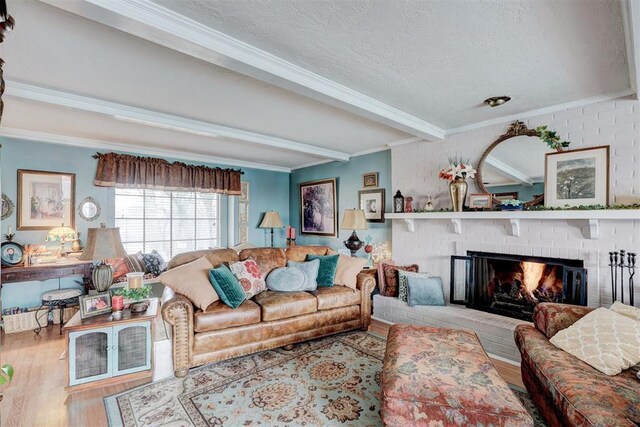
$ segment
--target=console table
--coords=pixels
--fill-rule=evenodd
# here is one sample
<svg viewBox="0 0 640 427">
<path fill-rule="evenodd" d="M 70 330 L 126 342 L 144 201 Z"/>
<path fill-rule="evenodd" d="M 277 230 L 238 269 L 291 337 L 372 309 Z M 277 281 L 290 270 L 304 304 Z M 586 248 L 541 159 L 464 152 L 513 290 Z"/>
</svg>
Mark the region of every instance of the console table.
<svg viewBox="0 0 640 427">
<path fill-rule="evenodd" d="M 83 281 L 86 288 L 90 282 L 93 266 L 93 261 L 72 261 L 64 263 L 46 264 L 28 266 L 2 267 L 0 274 L 0 289 L 3 284 L 10 283 L 34 281 L 42 281 L 67 277 L 72 276 L 83 276 Z"/>
</svg>

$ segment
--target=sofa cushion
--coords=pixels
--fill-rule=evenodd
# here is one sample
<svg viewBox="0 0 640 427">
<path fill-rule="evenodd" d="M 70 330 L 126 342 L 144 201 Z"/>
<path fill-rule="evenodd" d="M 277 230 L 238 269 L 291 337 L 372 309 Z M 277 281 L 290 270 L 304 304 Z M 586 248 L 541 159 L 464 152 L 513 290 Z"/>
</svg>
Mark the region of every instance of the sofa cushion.
<svg viewBox="0 0 640 427">
<path fill-rule="evenodd" d="M 536 328 L 548 338 L 552 338 L 557 332 L 570 326 L 578 320 L 593 310 L 593 308 L 565 304 L 553 303 L 540 303 L 534 308 L 533 319 Z"/>
<path fill-rule="evenodd" d="M 356 290 L 357 276 L 364 268 L 367 261 L 365 258 L 353 257 L 346 255 L 339 255 L 334 281 L 334 285 L 343 285 Z"/>
<path fill-rule="evenodd" d="M 233 309 L 239 307 L 247 298 L 244 290 L 237 279 L 225 264 L 217 268 L 212 268 L 209 272 L 209 276 L 211 283 L 222 301 Z"/>
<path fill-rule="evenodd" d="M 242 250 L 239 254 L 239 259 L 242 261 L 252 258 L 257 262 L 264 277 L 266 277 L 273 269 L 286 266 L 286 261 L 285 250 L 278 248 L 251 248 Z"/>
<path fill-rule="evenodd" d="M 281 292 L 295 292 L 311 290 L 315 289 L 315 281 L 312 289 L 307 288 L 307 278 L 304 272 L 299 269 L 292 267 L 281 267 L 272 271 L 267 277 L 266 285 L 269 290 Z"/>
<path fill-rule="evenodd" d="M 246 300 L 238 307 L 235 310 L 228 306 L 221 301 L 216 301 L 204 310 L 198 310 L 194 312 L 194 332 L 214 331 L 234 327 L 258 323 L 261 321 L 261 311 L 259 306 L 251 300 Z"/>
<path fill-rule="evenodd" d="M 319 260 L 320 262 L 318 274 L 316 280 L 318 287 L 329 287 L 333 286 L 338 264 L 339 257 L 338 253 L 334 255 L 321 256 L 311 255 L 307 255 L 307 261 Z"/>
<path fill-rule="evenodd" d="M 319 270 L 320 264 L 320 260 L 314 260 L 312 261 L 300 262 L 292 261 L 288 261 L 287 266 L 301 271 L 305 277 L 305 282 L 304 289 L 300 289 L 307 291 L 314 291 L 317 287 L 317 278 Z"/>
<path fill-rule="evenodd" d="M 291 246 L 286 249 L 286 256 L 288 261 L 292 261 L 301 262 L 305 261 L 308 255 L 324 256 L 325 255 L 332 254 L 333 252 L 329 247 L 325 246 Z"/>
<path fill-rule="evenodd" d="M 609 309 L 621 315 L 640 321 L 640 307 L 635 307 L 628 305 L 622 303 L 617 300 Z"/>
<path fill-rule="evenodd" d="M 361 292 L 345 286 L 337 285 L 331 287 L 320 287 L 311 293 L 317 298 L 318 304 L 318 310 L 326 310 L 340 307 L 344 307 L 354 305 L 359 305 L 361 301 Z"/>
<path fill-rule="evenodd" d="M 262 321 L 270 321 L 297 316 L 304 314 L 313 313 L 317 311 L 317 299 L 311 294 L 304 292 L 280 292 L 267 290 L 256 296 L 253 300 L 262 308 Z"/>
<path fill-rule="evenodd" d="M 205 250 L 200 250 L 187 252 L 176 255 L 168 262 L 167 269 L 169 270 L 176 267 L 193 261 L 194 260 L 204 257 L 211 263 L 213 267 L 217 267 L 225 263 L 238 261 L 238 254 L 232 249 L 209 249 Z"/>
<path fill-rule="evenodd" d="M 247 299 L 249 299 L 263 291 L 266 290 L 266 286 L 264 278 L 255 260 L 251 259 L 249 259 L 242 261 L 229 263 L 229 268 L 234 275 L 238 280 L 244 291 Z"/>
<path fill-rule="evenodd" d="M 167 271 L 161 274 L 158 279 L 162 284 L 170 288 L 177 293 L 185 296 L 197 307 L 204 309 L 214 302 L 220 299 L 209 279 L 209 271 L 213 266 L 204 256 L 188 263 Z"/>
<path fill-rule="evenodd" d="M 383 269 L 385 281 L 384 287 L 384 291 L 381 291 L 381 295 L 385 296 L 398 297 L 399 292 L 398 277 L 398 271 L 400 270 L 412 272 L 418 272 L 419 268 L 417 264 L 402 266 L 393 265 L 387 264 L 383 264 Z"/>
</svg>

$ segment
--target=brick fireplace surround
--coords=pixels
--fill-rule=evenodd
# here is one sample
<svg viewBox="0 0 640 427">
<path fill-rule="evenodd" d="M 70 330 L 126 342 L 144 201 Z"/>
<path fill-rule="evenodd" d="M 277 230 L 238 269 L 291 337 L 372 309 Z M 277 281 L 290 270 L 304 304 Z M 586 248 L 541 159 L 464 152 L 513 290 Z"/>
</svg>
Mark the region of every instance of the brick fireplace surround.
<svg viewBox="0 0 640 427">
<path fill-rule="evenodd" d="M 521 219 L 519 236 L 512 236 L 510 223 L 506 220 L 462 220 L 462 234 L 455 234 L 450 220 L 444 219 L 415 220 L 415 230 L 410 232 L 402 221 L 393 220 L 392 247 L 393 259 L 402 264 L 418 263 L 421 271 L 442 277 L 448 301 L 451 255 L 466 255 L 467 251 L 477 251 L 583 260 L 588 273 L 588 306 L 597 307 L 611 305 L 608 251 L 623 249 L 640 253 L 640 220 L 600 220 L 598 238 L 589 239 L 589 221 L 566 219 Z M 581 148 L 607 144 L 611 145 L 610 184 L 610 200 L 617 196 L 640 196 L 640 103 L 627 97 L 583 106 L 522 120 L 530 129 L 545 124 L 571 142 L 571 148 Z M 417 142 L 392 148 L 392 192 L 398 189 L 406 196 L 413 196 L 417 207 L 422 207 L 426 194 L 434 195 L 437 210 L 449 206 L 446 182 L 437 179 L 437 173 L 447 162 L 447 156 L 457 152 L 469 157 L 474 167 L 486 148 L 508 128 L 509 122 L 457 133 L 437 143 Z M 422 324 L 445 327 L 469 328 L 477 332 L 487 352 L 493 355 L 516 362 L 521 360 L 513 339 L 513 329 L 523 321 L 458 306 L 436 307 L 410 307 L 394 298 L 375 295 L 374 300 L 374 317 L 383 321 Z M 470 182 L 469 193 L 478 193 L 475 182 Z M 640 295 L 640 279 L 637 283 L 636 295 Z"/>
</svg>

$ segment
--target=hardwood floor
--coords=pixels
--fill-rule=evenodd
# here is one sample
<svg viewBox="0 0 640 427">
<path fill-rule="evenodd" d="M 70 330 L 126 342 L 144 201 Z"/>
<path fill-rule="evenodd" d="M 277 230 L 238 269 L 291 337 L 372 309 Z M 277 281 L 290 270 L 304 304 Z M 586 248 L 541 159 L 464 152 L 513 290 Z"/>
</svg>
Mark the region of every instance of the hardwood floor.
<svg viewBox="0 0 640 427">
<path fill-rule="evenodd" d="M 64 336 L 59 336 L 57 327 L 49 327 L 42 330 L 40 337 L 36 337 L 33 332 L 26 332 L 0 336 L 0 363 L 10 363 L 14 365 L 15 375 L 11 384 L 3 386 L 4 399 L 0 404 L 0 425 L 9 427 L 26 426 L 85 426 L 98 427 L 108 424 L 102 398 L 145 383 L 142 381 L 124 383 L 70 394 L 64 390 L 66 377 L 66 346 Z M 155 352 L 154 381 L 173 376 L 170 340 L 155 342 Z M 523 387 L 518 366 L 493 359 L 493 363 L 504 379 L 508 382 Z M 387 337 L 388 325 L 381 322 L 373 321 L 370 332 Z"/>
</svg>

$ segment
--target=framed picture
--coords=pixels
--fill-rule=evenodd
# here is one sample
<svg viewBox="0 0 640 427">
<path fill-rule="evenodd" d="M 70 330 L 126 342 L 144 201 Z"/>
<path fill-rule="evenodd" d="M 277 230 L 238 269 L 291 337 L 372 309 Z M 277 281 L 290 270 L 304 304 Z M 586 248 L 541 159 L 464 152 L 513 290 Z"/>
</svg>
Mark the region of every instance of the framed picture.
<svg viewBox="0 0 640 427">
<path fill-rule="evenodd" d="M 24 256 L 24 248 L 20 244 L 13 242 L 3 242 L 0 249 L 1 266 L 15 266 L 19 265 L 23 262 Z"/>
<path fill-rule="evenodd" d="M 241 181 L 241 194 L 239 200 L 241 202 L 248 202 L 249 200 L 249 182 L 243 181 Z"/>
<path fill-rule="evenodd" d="M 13 214 L 14 208 L 14 204 L 12 201 L 6 194 L 2 193 L 2 210 L 1 219 L 4 220 L 8 218 Z"/>
<path fill-rule="evenodd" d="M 494 193 L 493 195 L 497 200 L 501 202 L 507 200 L 514 200 L 518 199 L 518 192 L 502 192 L 500 193 Z"/>
<path fill-rule="evenodd" d="M 91 295 L 79 296 L 80 314 L 82 319 L 99 315 L 111 312 L 111 294 L 107 292 Z"/>
<path fill-rule="evenodd" d="M 238 243 L 248 243 L 249 238 L 248 237 L 249 231 L 248 226 L 244 225 L 240 225 L 239 228 Z"/>
<path fill-rule="evenodd" d="M 75 228 L 75 174 L 54 172 L 38 171 L 18 169 L 17 230 L 47 230 L 62 225 Z"/>
<path fill-rule="evenodd" d="M 493 202 L 493 194 L 481 193 L 479 194 L 469 194 L 469 204 L 470 208 L 477 209 L 488 209 L 492 208 Z"/>
<path fill-rule="evenodd" d="M 337 237 L 337 217 L 336 178 L 309 182 L 300 184 L 300 199 L 301 235 L 309 235 L 333 237 Z"/>
<path fill-rule="evenodd" d="M 385 210 L 385 189 L 373 189 L 371 190 L 362 190 L 358 192 L 359 203 L 360 209 L 364 210 L 367 222 L 384 222 L 385 220 L 384 216 Z"/>
<path fill-rule="evenodd" d="M 241 223 L 248 223 L 249 213 L 249 208 L 248 203 L 244 202 L 239 202 L 239 206 L 238 221 Z"/>
<path fill-rule="evenodd" d="M 589 205 L 607 205 L 609 200 L 609 146 L 596 147 L 551 153 L 546 153 L 545 174 L 545 206 L 554 207 Z"/>
<path fill-rule="evenodd" d="M 371 172 L 363 174 L 363 187 L 365 188 L 378 187 L 378 172 Z"/>
</svg>

